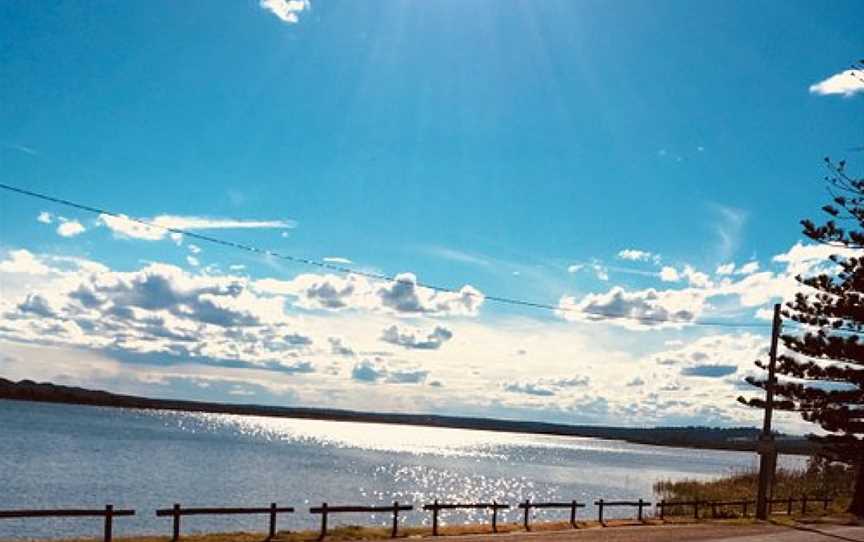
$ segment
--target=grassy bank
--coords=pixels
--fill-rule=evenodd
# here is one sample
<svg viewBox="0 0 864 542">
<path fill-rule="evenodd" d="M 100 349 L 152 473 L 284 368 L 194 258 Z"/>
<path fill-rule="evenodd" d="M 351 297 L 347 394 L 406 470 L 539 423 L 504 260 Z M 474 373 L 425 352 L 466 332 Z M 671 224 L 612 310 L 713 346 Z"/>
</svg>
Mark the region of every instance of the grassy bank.
<svg viewBox="0 0 864 542">
<path fill-rule="evenodd" d="M 837 463 L 830 463 L 820 458 L 811 458 L 806 469 L 801 470 L 777 469 L 772 498 L 800 497 L 804 495 L 812 497 L 827 495 L 832 496 L 839 496 L 833 504 L 833 510 L 842 510 L 848 502 L 842 496 L 851 494 L 854 480 L 854 471 L 847 466 Z M 758 469 L 746 469 L 718 479 L 707 481 L 688 480 L 676 481 L 660 481 L 654 484 L 654 490 L 658 499 L 690 501 L 695 500 L 721 501 L 753 499 L 757 493 Z"/>
</svg>

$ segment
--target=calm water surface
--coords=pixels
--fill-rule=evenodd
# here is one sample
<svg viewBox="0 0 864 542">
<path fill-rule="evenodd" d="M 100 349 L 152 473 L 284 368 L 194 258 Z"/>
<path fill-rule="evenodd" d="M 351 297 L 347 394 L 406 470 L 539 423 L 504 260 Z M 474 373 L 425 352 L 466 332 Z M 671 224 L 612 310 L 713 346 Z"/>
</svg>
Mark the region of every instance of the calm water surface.
<svg viewBox="0 0 864 542">
<path fill-rule="evenodd" d="M 581 500 L 652 497 L 652 484 L 659 479 L 710 478 L 757 465 L 754 454 L 645 446 L 606 440 L 389 425 L 161 411 L 142 411 L 0 400 L 0 508 L 103 507 L 107 503 L 137 509 L 136 517 L 117 519 L 115 534 L 170 532 L 170 519 L 155 517 L 154 510 L 176 502 L 191 506 L 267 506 L 271 502 L 298 508 L 298 514 L 280 516 L 280 529 L 315 528 L 318 522 L 307 510 L 312 504 L 367 504 L 397 501 L 417 505 L 437 499 L 447 501 Z M 0 520 L 0 538 L 100 535 L 101 520 L 35 520 Z M 265 517 L 201 517 L 184 518 L 182 531 L 266 530 Z M 342 516 L 335 523 L 386 523 L 387 517 Z M 484 514 L 446 513 L 443 523 L 482 520 Z M 428 513 L 405 513 L 404 523 L 429 524 Z M 780 458 L 785 467 L 800 467 L 805 459 L 790 456 Z M 517 520 L 517 510 L 506 513 L 504 519 Z M 579 513 L 593 516 L 593 506 Z M 554 517 L 555 512 L 543 512 L 544 517 Z"/>
</svg>

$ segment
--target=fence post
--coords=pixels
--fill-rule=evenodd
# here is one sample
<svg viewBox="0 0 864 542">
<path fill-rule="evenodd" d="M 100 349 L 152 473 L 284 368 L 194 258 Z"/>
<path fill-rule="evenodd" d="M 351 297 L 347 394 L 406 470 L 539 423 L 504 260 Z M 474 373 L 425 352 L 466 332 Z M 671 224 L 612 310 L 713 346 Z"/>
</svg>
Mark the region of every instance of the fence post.
<svg viewBox="0 0 864 542">
<path fill-rule="evenodd" d="M 806 515 L 807 511 L 807 504 L 808 498 L 806 494 L 805 493 L 802 497 L 802 504 L 801 513 L 802 515 Z"/>
<path fill-rule="evenodd" d="M 827 495 L 823 497 L 823 500 L 824 504 L 823 509 L 825 511 L 827 511 L 828 507 L 829 499 Z"/>
<path fill-rule="evenodd" d="M 269 533 L 268 540 L 274 538 L 276 533 L 276 503 L 271 503 L 270 506 L 269 529 Z"/>
<path fill-rule="evenodd" d="M 173 507 L 173 542 L 178 542 L 180 535 L 180 520 L 181 522 L 180 503 L 175 503 Z"/>
<path fill-rule="evenodd" d="M 643 499 L 640 497 L 638 501 L 638 505 L 637 518 L 639 522 L 643 521 L 642 513 L 643 505 Z"/>
<path fill-rule="evenodd" d="M 699 501 L 697 500 L 693 502 L 694 510 L 694 519 L 698 520 L 699 518 Z"/>
<path fill-rule="evenodd" d="M 792 515 L 792 511 L 793 499 L 790 495 L 788 498 L 787 511 L 787 515 Z"/>
<path fill-rule="evenodd" d="M 749 517 L 748 516 L 747 510 L 749 502 L 745 499 L 743 502 L 743 517 L 745 518 Z"/>
<path fill-rule="evenodd" d="M 325 501 L 322 505 L 322 512 L 321 531 L 319 536 L 319 540 L 323 540 L 326 536 L 327 524 L 327 509 L 328 505 Z"/>
<path fill-rule="evenodd" d="M 598 520 L 601 525 L 603 525 L 603 510 L 604 502 L 602 498 L 600 498 L 598 502 Z"/>
<path fill-rule="evenodd" d="M 438 536 L 438 515 L 439 511 L 438 504 L 438 500 L 435 498 L 433 506 L 433 536 Z"/>
<path fill-rule="evenodd" d="M 393 520 L 392 525 L 391 538 L 395 538 L 397 536 L 398 526 L 398 517 L 399 505 L 398 501 L 394 501 L 393 508 Z"/>
<path fill-rule="evenodd" d="M 576 512 L 576 500 L 572 500 L 571 504 L 570 519 L 570 523 L 573 528 L 576 528 L 575 518 Z"/>
<path fill-rule="evenodd" d="M 493 508 L 492 523 L 492 527 L 493 533 L 497 533 L 497 502 L 493 500 Z"/>
<path fill-rule="evenodd" d="M 717 507 L 716 502 L 711 501 L 713 502 L 711 502 L 712 519 L 716 519 L 717 515 Z"/>
<path fill-rule="evenodd" d="M 665 499 L 663 499 L 659 502 L 657 506 L 659 509 L 659 518 L 664 521 L 665 507 Z"/>
<path fill-rule="evenodd" d="M 112 532 L 113 510 L 113 505 L 109 504 L 105 506 L 104 538 L 104 542 L 112 542 Z"/>
<path fill-rule="evenodd" d="M 528 499 L 526 499 L 524 505 L 524 520 L 523 518 L 524 527 L 526 531 L 530 531 L 529 520 L 529 511 L 530 503 Z"/>
</svg>

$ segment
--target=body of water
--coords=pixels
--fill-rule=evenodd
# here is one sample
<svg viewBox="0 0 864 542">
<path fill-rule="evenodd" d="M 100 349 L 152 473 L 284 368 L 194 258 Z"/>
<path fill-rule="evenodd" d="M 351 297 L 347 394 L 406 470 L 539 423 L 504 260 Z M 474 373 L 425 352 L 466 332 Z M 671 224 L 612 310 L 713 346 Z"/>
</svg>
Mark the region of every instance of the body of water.
<svg viewBox="0 0 864 542">
<path fill-rule="evenodd" d="M 185 506 L 267 506 L 272 502 L 297 508 L 296 514 L 280 516 L 280 529 L 316 528 L 319 517 L 308 514 L 308 507 L 325 501 L 332 505 L 391 503 L 395 500 L 418 507 L 437 498 L 441 501 L 473 501 L 576 500 L 653 498 L 652 484 L 660 479 L 711 478 L 758 465 L 755 454 L 646 446 L 607 440 L 422 427 L 166 411 L 146 411 L 0 400 L 0 509 L 70 507 L 104 507 L 106 503 L 137 509 L 137 517 L 116 520 L 115 534 L 170 533 L 170 518 L 156 518 L 154 511 L 177 502 Z M 24 519 L 0 520 L 0 538 L 100 535 L 101 519 L 83 520 Z M 266 516 L 184 517 L 183 531 L 266 530 Z M 332 523 L 387 523 L 385 516 L 342 515 L 334 517 Z M 484 512 L 442 514 L 442 523 L 484 520 Z M 418 510 L 401 516 L 406 524 L 429 524 L 429 514 Z M 781 457 L 784 467 L 803 467 L 804 457 Z M 504 512 L 503 520 L 518 520 L 519 510 Z M 567 512 L 542 512 L 543 518 L 565 517 Z M 591 504 L 579 516 L 594 517 Z"/>
</svg>

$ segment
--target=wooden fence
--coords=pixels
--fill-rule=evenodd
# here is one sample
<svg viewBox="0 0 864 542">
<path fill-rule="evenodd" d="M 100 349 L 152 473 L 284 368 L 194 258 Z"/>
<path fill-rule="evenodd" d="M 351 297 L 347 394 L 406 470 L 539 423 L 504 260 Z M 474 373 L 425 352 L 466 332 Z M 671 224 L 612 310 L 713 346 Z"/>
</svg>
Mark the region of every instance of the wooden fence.
<svg viewBox="0 0 864 542">
<path fill-rule="evenodd" d="M 432 504 L 424 505 L 423 510 L 432 512 L 433 537 L 438 535 L 438 515 L 441 510 L 464 509 L 491 509 L 492 513 L 491 524 L 493 532 L 497 532 L 497 518 L 499 509 L 509 509 L 509 505 L 495 502 L 489 503 L 439 503 L 437 499 Z"/>
<path fill-rule="evenodd" d="M 716 518 L 718 509 L 732 507 L 741 507 L 742 517 L 748 517 L 748 508 L 755 504 L 755 500 L 705 501 L 670 501 L 662 500 L 656 505 L 659 512 L 659 518 L 664 519 L 668 514 L 667 509 L 677 509 L 692 508 L 694 519 L 700 519 L 699 507 L 711 507 L 711 518 Z M 786 514 L 792 515 L 794 503 L 801 503 L 800 511 L 803 516 L 808 510 L 808 504 L 821 502 L 823 511 L 826 511 L 833 498 L 827 496 L 815 497 L 805 495 L 799 498 L 790 497 L 779 499 L 772 499 L 768 501 L 770 513 L 775 513 L 774 504 L 786 504 Z"/>
<path fill-rule="evenodd" d="M 277 514 L 286 513 L 293 513 L 295 510 L 291 507 L 277 507 L 276 503 L 271 503 L 269 507 L 249 508 L 215 508 L 211 507 L 205 508 L 182 508 L 180 504 L 175 503 L 172 508 L 166 509 L 160 509 L 156 511 L 156 517 L 164 517 L 168 516 L 173 518 L 172 541 L 177 542 L 180 537 L 181 517 L 195 515 L 234 515 L 257 514 L 269 514 L 269 519 L 268 540 L 273 538 L 276 533 L 276 520 Z"/>
<path fill-rule="evenodd" d="M 792 515 L 793 511 L 793 505 L 796 503 L 801 503 L 801 511 L 802 515 L 807 513 L 807 507 L 808 503 L 822 503 L 824 511 L 828 509 L 829 504 L 833 499 L 827 496 L 819 497 L 810 497 L 805 495 L 800 498 L 796 499 L 792 497 L 788 497 L 784 499 L 772 499 L 768 500 L 769 509 L 769 513 L 774 513 L 774 504 L 786 504 L 786 515 Z"/>
<path fill-rule="evenodd" d="M 570 509 L 570 524 L 573 529 L 577 527 L 575 519 L 577 508 L 583 508 L 587 505 L 583 503 L 579 503 L 575 500 L 569 502 L 547 502 L 533 503 L 526 499 L 526 501 L 518 505 L 518 508 L 524 509 L 523 524 L 526 531 L 530 531 L 529 518 L 531 509 Z"/>
<path fill-rule="evenodd" d="M 312 507 L 309 511 L 313 514 L 321 514 L 321 528 L 319 540 L 323 540 L 326 535 L 328 514 L 335 513 L 364 513 L 389 512 L 393 513 L 392 520 L 391 537 L 396 538 L 398 531 L 398 515 L 400 511 L 409 511 L 413 510 L 413 506 L 409 505 L 400 505 L 396 501 L 392 505 L 384 506 L 331 506 L 324 502 L 321 507 Z"/>
<path fill-rule="evenodd" d="M 131 516 L 135 515 L 135 510 L 116 509 L 110 504 L 103 509 L 53 509 L 31 510 L 12 510 L 0 511 L 0 519 L 48 517 L 104 517 L 104 531 L 103 538 L 104 542 L 111 542 L 113 534 L 113 518 L 121 516 Z"/>
<path fill-rule="evenodd" d="M 269 507 L 251 508 L 183 508 L 179 503 L 170 508 L 156 510 L 156 517 L 173 517 L 173 542 L 180 540 L 181 516 L 206 515 L 268 514 L 269 518 L 268 540 L 276 536 L 276 520 L 278 514 L 296 512 L 293 507 L 279 507 L 273 502 Z M 72 509 L 0 510 L 0 519 L 19 518 L 72 517 L 104 517 L 104 542 L 112 542 L 113 517 L 136 515 L 133 509 L 116 509 L 110 504 L 103 509 Z M 320 540 L 326 537 L 329 513 L 371 513 L 384 512 L 392 514 L 391 536 L 395 538 L 398 534 L 398 520 L 400 512 L 413 510 L 414 506 L 395 503 L 391 505 L 365 506 L 331 506 L 326 503 L 309 509 L 309 513 L 321 515 Z M 700 508 L 710 507 L 712 519 L 718 517 L 718 509 L 740 506 L 743 517 L 748 517 L 748 508 L 754 504 L 754 500 L 711 501 L 705 500 L 683 501 L 661 501 L 655 504 L 661 520 L 679 511 L 692 509 L 694 519 L 700 519 Z M 438 536 L 439 515 L 442 510 L 471 509 L 487 509 L 492 511 L 491 520 L 492 531 L 497 533 L 498 511 L 509 509 L 511 505 L 495 501 L 472 503 L 441 503 L 436 499 L 433 503 L 424 505 L 423 510 L 432 512 L 432 535 Z M 822 511 L 827 511 L 834 497 L 825 496 L 817 497 L 804 495 L 799 498 L 788 497 L 769 500 L 769 513 L 775 513 L 776 505 L 785 505 L 785 513 L 791 515 L 796 509 L 795 505 L 800 503 L 800 514 L 808 513 L 808 505 L 821 504 Z M 569 509 L 571 526 L 576 527 L 577 508 L 583 508 L 587 505 L 574 500 L 567 502 L 533 502 L 526 500 L 516 506 L 523 511 L 523 524 L 526 531 L 530 529 L 530 510 L 535 509 Z M 593 503 L 597 506 L 599 524 L 604 525 L 604 511 L 610 507 L 637 507 L 637 519 L 641 522 L 644 517 L 643 510 L 652 504 L 640 498 L 636 501 L 608 501 L 601 498 Z"/>
<path fill-rule="evenodd" d="M 598 520 L 601 525 L 604 525 L 604 507 L 638 507 L 637 518 L 639 522 L 643 521 L 643 508 L 652 506 L 650 502 L 645 501 L 641 498 L 637 501 L 606 501 L 602 498 L 594 503 L 598 508 Z"/>
</svg>

